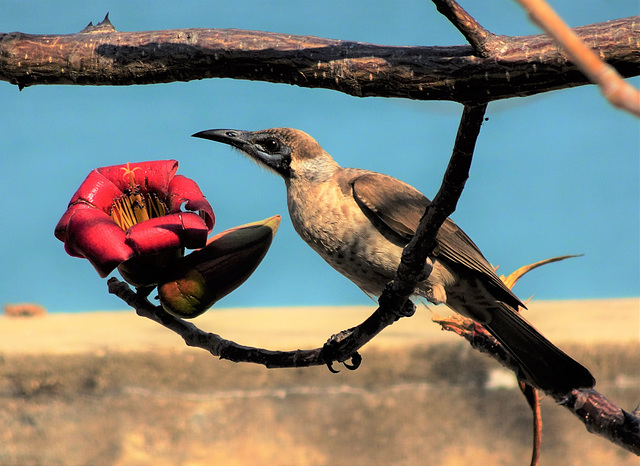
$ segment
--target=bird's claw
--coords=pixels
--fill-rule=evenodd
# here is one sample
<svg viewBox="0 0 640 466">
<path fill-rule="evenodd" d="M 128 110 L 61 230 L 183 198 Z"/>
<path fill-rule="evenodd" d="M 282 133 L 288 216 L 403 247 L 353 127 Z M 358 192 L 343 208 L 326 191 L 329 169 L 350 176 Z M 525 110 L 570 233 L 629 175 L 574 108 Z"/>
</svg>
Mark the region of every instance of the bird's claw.
<svg viewBox="0 0 640 466">
<path fill-rule="evenodd" d="M 362 357 L 357 351 L 350 357 L 351 365 L 345 361 L 341 362 L 347 369 L 353 371 L 359 368 L 362 362 Z M 333 365 L 334 361 L 328 361 L 326 364 L 329 371 L 335 374 L 341 371 L 334 369 Z"/>
<path fill-rule="evenodd" d="M 333 368 L 334 361 L 342 362 L 348 370 L 355 370 L 361 365 L 362 359 L 361 355 L 356 350 L 349 355 L 349 351 L 347 348 L 346 342 L 352 334 L 353 329 L 349 329 L 332 336 L 324 345 L 322 351 L 322 357 L 326 364 L 330 372 L 338 374 L 339 370 Z M 345 352 L 348 356 L 350 363 L 344 361 Z"/>
<path fill-rule="evenodd" d="M 346 361 L 342 363 L 347 369 L 353 371 L 359 368 L 362 362 L 362 356 L 357 352 L 356 352 L 351 355 L 351 364 L 348 364 Z"/>
<path fill-rule="evenodd" d="M 340 372 L 340 371 L 333 368 L 333 362 L 335 361 L 328 361 L 326 364 L 329 371 L 332 373 L 336 374 Z"/>
<path fill-rule="evenodd" d="M 399 304 L 397 297 L 397 293 L 393 287 L 393 282 L 390 282 L 386 285 L 385 289 L 378 299 L 379 306 L 384 309 L 385 313 L 388 313 L 395 317 L 395 321 L 396 321 L 403 317 L 410 317 L 414 315 L 416 310 L 415 304 L 409 299 L 406 300 L 399 309 L 395 309 Z"/>
</svg>

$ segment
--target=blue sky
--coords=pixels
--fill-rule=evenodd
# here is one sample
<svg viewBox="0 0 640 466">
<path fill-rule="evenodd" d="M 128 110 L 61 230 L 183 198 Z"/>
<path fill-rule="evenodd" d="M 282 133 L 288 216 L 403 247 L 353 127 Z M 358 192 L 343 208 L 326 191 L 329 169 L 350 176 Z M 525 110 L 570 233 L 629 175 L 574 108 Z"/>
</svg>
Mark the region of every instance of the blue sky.
<svg viewBox="0 0 640 466">
<path fill-rule="evenodd" d="M 19 92 L 15 86 L 0 81 L 0 135 L 5 181 L 0 184 L 1 208 L 0 302 L 38 302 L 52 311 L 116 310 L 127 306 L 107 292 L 105 280 L 99 278 L 87 261 L 67 256 L 52 232 L 71 196 L 92 168 L 132 161 L 175 158 L 181 162 L 179 172 L 196 180 L 213 206 L 217 222 L 214 232 L 280 213 L 284 218 L 271 250 L 252 278 L 216 306 L 350 305 L 372 303 L 359 289 L 324 263 L 296 235 L 287 218 L 284 183 L 224 145 L 189 137 L 195 132 L 211 128 L 259 129 L 280 126 L 293 126 L 312 134 L 340 164 L 384 172 L 411 183 L 430 198 L 437 192 L 453 143 L 462 106 L 447 102 L 421 102 L 379 98 L 355 98 L 332 91 L 227 79 L 125 87 L 33 86 Z M 640 292 L 640 128 L 636 119 L 609 106 L 594 86 L 583 87 L 490 104 L 477 147 L 470 179 L 453 218 L 481 248 L 486 257 L 504 273 L 531 262 L 561 254 L 585 254 L 581 257 L 532 272 L 514 289 L 521 298 L 564 299 L 638 296 Z M 108 10 L 116 29 L 126 31 L 197 27 L 253 29 L 395 45 L 463 45 L 464 39 L 429 1 L 382 2 L 378 1 L 192 1 L 4 1 L 0 2 L 0 30 L 43 34 L 72 33 L 101 20 Z M 507 0 L 471 0 L 461 3 L 486 27 L 497 34 L 521 35 L 538 33 L 515 3 Z M 576 26 L 638 14 L 637 1 L 577 1 L 553 2 L 570 25 Z"/>
</svg>

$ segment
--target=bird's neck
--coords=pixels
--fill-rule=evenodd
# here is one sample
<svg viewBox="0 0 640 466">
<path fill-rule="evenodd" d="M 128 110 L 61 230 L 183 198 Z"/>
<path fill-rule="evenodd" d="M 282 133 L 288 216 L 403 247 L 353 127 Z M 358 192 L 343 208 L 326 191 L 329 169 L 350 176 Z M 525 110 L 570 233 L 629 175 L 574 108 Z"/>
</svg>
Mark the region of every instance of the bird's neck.
<svg viewBox="0 0 640 466">
<path fill-rule="evenodd" d="M 289 179 L 286 179 L 287 187 L 290 184 L 303 184 L 307 185 L 324 183 L 330 180 L 341 167 L 326 153 L 323 156 L 305 159 L 296 160 L 294 164 L 292 164 Z"/>
<path fill-rule="evenodd" d="M 287 190 L 287 202 L 290 216 L 293 226 L 303 239 L 314 247 L 314 235 L 323 236 L 322 230 L 325 228 L 326 220 L 333 216 L 333 202 L 337 196 L 342 196 L 339 185 L 336 181 L 342 171 L 341 167 L 330 157 L 324 158 L 318 157 L 304 161 L 298 161 L 289 178 L 284 178 Z"/>
</svg>

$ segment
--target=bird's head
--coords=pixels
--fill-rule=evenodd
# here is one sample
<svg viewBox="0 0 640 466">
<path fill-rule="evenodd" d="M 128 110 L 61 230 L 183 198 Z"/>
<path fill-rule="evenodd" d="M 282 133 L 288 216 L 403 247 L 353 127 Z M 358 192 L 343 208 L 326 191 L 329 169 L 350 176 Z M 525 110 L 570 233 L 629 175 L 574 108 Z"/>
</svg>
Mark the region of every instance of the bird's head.
<svg viewBox="0 0 640 466">
<path fill-rule="evenodd" d="M 312 137 L 300 130 L 289 128 L 273 128 L 253 132 L 248 131 L 225 129 L 217 129 L 201 131 L 192 136 L 224 143 L 241 150 L 261 165 L 275 172 L 287 180 L 294 178 L 304 178 L 308 180 L 323 180 L 331 176 L 338 166 L 335 162 Z"/>
</svg>

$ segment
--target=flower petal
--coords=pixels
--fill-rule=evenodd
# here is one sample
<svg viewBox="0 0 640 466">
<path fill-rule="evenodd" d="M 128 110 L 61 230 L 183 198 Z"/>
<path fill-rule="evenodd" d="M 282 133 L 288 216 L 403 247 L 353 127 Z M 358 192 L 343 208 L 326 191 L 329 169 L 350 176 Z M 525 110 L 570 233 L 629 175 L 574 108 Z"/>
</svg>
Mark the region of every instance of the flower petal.
<svg viewBox="0 0 640 466">
<path fill-rule="evenodd" d="M 109 214 L 114 199 L 123 195 L 123 191 L 104 175 L 100 173 L 98 169 L 93 169 L 73 196 L 69 204 L 70 206 L 78 202 L 86 202 Z"/>
<path fill-rule="evenodd" d="M 176 175 L 172 180 L 169 187 L 168 207 L 171 213 L 179 212 L 182 206 L 186 201 L 185 208 L 192 211 L 197 211 L 204 219 L 209 231 L 213 229 L 215 218 L 212 207 L 203 194 L 197 184 L 193 180 L 181 175 Z"/>
<path fill-rule="evenodd" d="M 202 248 L 206 243 L 208 228 L 203 219 L 198 214 L 187 212 L 181 212 L 161 217 L 157 217 L 134 225 L 126 231 L 126 243 L 140 255 L 156 253 L 165 249 L 183 246 L 189 249 Z"/>
<path fill-rule="evenodd" d="M 174 176 L 178 168 L 178 162 L 175 160 L 163 160 L 159 161 L 148 161 L 135 163 L 123 164 L 98 168 L 97 171 L 109 180 L 122 191 L 130 187 L 129 172 L 133 177 L 134 183 L 144 192 L 154 192 L 165 198 L 168 195 L 170 183 Z"/>
<path fill-rule="evenodd" d="M 55 231 L 56 237 L 65 242 L 65 249 L 72 256 L 87 258 L 96 269 L 101 277 L 105 277 L 121 263 L 134 255 L 134 250 L 125 244 L 126 236 L 125 232 L 117 226 L 109 216 L 102 211 L 84 203 L 79 203 L 70 207 L 65 213 L 58 224 Z"/>
</svg>

